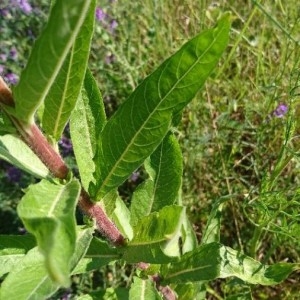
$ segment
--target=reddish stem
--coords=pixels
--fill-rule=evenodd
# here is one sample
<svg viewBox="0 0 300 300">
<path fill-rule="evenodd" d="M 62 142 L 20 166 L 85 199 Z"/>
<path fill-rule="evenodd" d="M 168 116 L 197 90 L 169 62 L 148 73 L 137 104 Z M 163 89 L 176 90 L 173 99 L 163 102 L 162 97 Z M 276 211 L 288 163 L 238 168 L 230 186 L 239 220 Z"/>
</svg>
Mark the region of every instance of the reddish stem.
<svg viewBox="0 0 300 300">
<path fill-rule="evenodd" d="M 5 82 L 0 75 L 0 102 L 8 106 L 14 107 L 14 101 L 13 99 L 12 94 L 9 88 Z"/>
<path fill-rule="evenodd" d="M 48 168 L 55 178 L 56 177 L 62 179 L 66 179 L 69 171 L 68 168 L 58 152 L 51 146 L 45 137 L 36 124 L 32 124 L 28 130 L 24 130 L 23 127 L 18 124 L 17 126 L 22 138 L 26 143 Z"/>
<path fill-rule="evenodd" d="M 121 246 L 125 245 L 125 239 L 121 233 L 119 231 L 115 225 L 107 216 L 101 207 L 101 206 L 97 205 L 97 203 L 93 203 L 90 199 L 87 193 L 83 190 L 82 190 L 78 205 L 79 205 L 80 209 L 85 212 L 85 214 L 89 216 L 90 217 L 95 218 L 98 229 L 100 233 L 109 238 L 109 239 L 113 244 L 117 246 Z"/>
<path fill-rule="evenodd" d="M 21 122 L 5 110 L 5 105 L 11 107 L 15 106 L 11 90 L 9 88 L 0 76 L 0 104 L 13 122 L 19 132 L 21 138 L 33 151 L 48 168 L 51 173 L 56 177 L 62 179 L 67 179 L 69 169 L 58 152 L 51 146 L 46 138 L 36 124 L 27 125 Z M 120 246 L 125 244 L 125 239 L 114 224 L 108 217 L 100 206 L 92 202 L 86 192 L 82 190 L 78 205 L 85 214 L 92 218 L 95 218 L 99 231 L 116 246 Z"/>
</svg>

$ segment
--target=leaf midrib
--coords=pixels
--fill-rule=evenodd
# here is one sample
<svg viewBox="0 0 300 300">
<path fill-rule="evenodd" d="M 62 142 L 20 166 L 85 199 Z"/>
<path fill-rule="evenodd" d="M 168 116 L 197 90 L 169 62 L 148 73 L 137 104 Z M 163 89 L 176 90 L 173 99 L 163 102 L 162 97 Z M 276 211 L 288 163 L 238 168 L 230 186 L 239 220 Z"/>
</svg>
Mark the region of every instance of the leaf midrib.
<svg viewBox="0 0 300 300">
<path fill-rule="evenodd" d="M 68 89 L 70 81 L 72 65 L 74 53 L 74 44 L 70 53 L 70 56 L 68 64 L 68 69 L 65 83 L 64 88 L 62 95 L 62 97 L 59 108 L 57 113 L 56 120 L 54 124 L 53 132 L 53 136 L 56 137 L 57 135 L 60 122 L 62 113 L 66 100 L 66 96 Z"/>
</svg>

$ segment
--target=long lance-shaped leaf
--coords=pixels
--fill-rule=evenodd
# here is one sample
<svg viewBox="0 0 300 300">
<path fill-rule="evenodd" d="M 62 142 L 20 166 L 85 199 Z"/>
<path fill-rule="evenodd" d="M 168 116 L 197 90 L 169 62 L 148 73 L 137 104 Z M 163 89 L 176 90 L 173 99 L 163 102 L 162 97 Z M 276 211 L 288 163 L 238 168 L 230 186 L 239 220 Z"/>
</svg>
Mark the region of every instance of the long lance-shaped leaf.
<svg viewBox="0 0 300 300">
<path fill-rule="evenodd" d="M 204 32 L 188 42 L 175 54 L 167 60 L 153 73 L 141 83 L 107 123 L 101 134 L 98 147 L 98 153 L 95 159 L 98 166 L 96 173 L 96 184 L 91 184 L 89 190 L 91 195 L 99 199 L 123 182 L 158 146 L 168 131 L 172 123 L 172 118 L 188 104 L 202 86 L 216 65 L 227 44 L 230 25 L 229 17 L 227 13 L 220 19 L 216 28 Z"/>
<path fill-rule="evenodd" d="M 85 77 L 83 86 L 75 108 L 72 113 L 70 120 L 70 131 L 77 164 L 79 171 L 82 184 L 85 190 L 88 190 L 89 185 L 93 180 L 93 174 L 96 168 L 95 165 L 94 158 L 96 151 L 96 144 L 104 125 L 106 121 L 106 117 L 102 97 L 95 80 L 89 70 L 87 70 Z"/>
<path fill-rule="evenodd" d="M 90 7 L 86 18 L 70 51 L 70 54 L 66 57 L 65 61 L 56 78 L 55 83 L 51 87 L 47 96 L 45 99 L 45 104 L 43 112 L 42 127 L 46 134 L 57 141 L 60 137 L 66 124 L 68 121 L 72 111 L 75 107 L 85 74 L 93 30 L 95 10 L 95 0 L 93 0 Z"/>
<path fill-rule="evenodd" d="M 41 178 L 45 178 L 49 175 L 49 170 L 27 145 L 19 138 L 17 136 L 9 134 L 4 135 L 0 137 L 0 158 L 5 160 L 19 168 L 37 177 Z"/>
<path fill-rule="evenodd" d="M 250 284 L 273 285 L 283 281 L 292 272 L 300 269 L 300 264 L 283 263 L 279 263 L 272 265 L 264 265 L 257 261 L 235 250 L 215 242 L 202 245 L 196 249 L 182 256 L 181 261 L 162 268 L 162 275 L 164 279 L 163 284 L 176 283 L 183 283 L 207 280 L 212 280 L 218 278 L 224 278 L 232 276 L 237 277 Z"/>
<path fill-rule="evenodd" d="M 0 277 L 6 273 L 10 272 L 22 259 L 29 250 L 36 246 L 36 241 L 32 235 L 24 235 L 20 236 L 12 235 L 1 235 L 0 238 Z"/>
<path fill-rule="evenodd" d="M 52 279 L 61 285 L 67 286 L 69 284 L 70 264 L 71 259 L 74 252 L 76 239 L 76 229 L 75 210 L 80 191 L 80 185 L 78 181 L 74 180 L 65 185 L 54 184 L 43 179 L 40 183 L 30 186 L 27 192 L 18 206 L 18 213 L 28 231 L 35 235 L 39 247 L 45 256 L 46 260 L 46 266 Z"/>
<path fill-rule="evenodd" d="M 162 142 L 150 157 L 150 158 L 146 160 L 145 167 L 150 177 L 148 181 L 152 181 L 152 183 L 149 182 L 143 183 L 141 187 L 137 189 L 137 192 L 133 195 L 130 208 L 132 215 L 132 224 L 136 224 L 141 217 L 147 215 L 151 212 L 158 211 L 165 206 L 172 205 L 178 200 L 179 192 L 181 186 L 183 166 L 181 150 L 177 140 L 173 134 L 169 132 Z"/>
<path fill-rule="evenodd" d="M 36 246 L 29 251 L 19 263 L 15 265 L 15 268 L 10 272 L 1 285 L 0 294 L 0 299 L 19 300 L 35 300 L 46 299 L 56 291 L 60 287 L 56 283 L 52 281 L 45 265 L 45 258 Z M 75 251 L 71 261 L 70 268 L 73 270 L 85 253 L 90 242 L 92 240 L 93 228 L 78 229 L 78 231 Z"/>
<path fill-rule="evenodd" d="M 92 0 L 70 0 L 66 1 L 56 1 L 52 8 L 48 23 L 41 35 L 37 40 L 33 48 L 27 64 L 21 75 L 19 83 L 13 90 L 15 105 L 15 113 L 17 118 L 27 123 L 32 123 L 34 114 L 37 108 L 42 104 L 51 88 L 55 83 L 57 76 L 60 71 L 71 48 L 74 44 L 79 32 L 91 6 Z"/>
</svg>

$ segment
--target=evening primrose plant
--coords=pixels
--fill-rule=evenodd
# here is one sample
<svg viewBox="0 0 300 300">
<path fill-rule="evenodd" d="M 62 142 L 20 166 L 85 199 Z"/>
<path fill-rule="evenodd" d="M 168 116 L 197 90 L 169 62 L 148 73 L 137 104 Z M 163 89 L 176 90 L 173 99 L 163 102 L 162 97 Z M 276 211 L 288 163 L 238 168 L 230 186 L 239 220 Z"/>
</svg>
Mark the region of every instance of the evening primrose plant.
<svg viewBox="0 0 300 300">
<path fill-rule="evenodd" d="M 293 271 L 300 268 L 298 264 L 282 263 L 266 265 L 220 243 L 221 209 L 224 201 L 215 202 L 201 239 L 198 243 L 192 224 L 188 220 L 185 207 L 180 203 L 180 197 L 183 163 L 181 151 L 174 132 L 180 120 L 182 110 L 194 97 L 216 66 L 228 43 L 230 27 L 230 14 L 224 13 L 219 19 L 215 27 L 204 31 L 189 41 L 173 55 L 165 61 L 137 87 L 111 118 L 107 119 L 100 91 L 87 65 L 93 32 L 96 1 L 92 0 L 54 1 L 46 26 L 34 45 L 26 66 L 20 75 L 19 83 L 11 90 L 1 78 L 0 86 L 1 121 L 0 154 L 2 158 L 39 179 L 38 183 L 29 186 L 16 210 L 28 233 L 22 236 L 0 235 L 0 275 L 2 279 L 0 290 L 0 299 L 47 299 L 61 287 L 69 287 L 71 275 L 87 273 L 114 262 L 133 265 L 134 277 L 125 297 L 132 299 L 202 299 L 203 288 L 208 281 L 234 276 L 249 284 L 273 285 L 282 281 Z M 68 123 L 70 127 L 70 133 L 79 174 L 77 179 L 58 152 L 58 144 Z M 142 165 L 148 176 L 134 191 L 129 206 L 124 203 L 118 193 L 118 187 Z M 85 225 L 78 225 L 75 216 L 76 206 L 87 216 Z M 83 299 L 93 299 L 93 295 L 85 295 Z"/>
</svg>

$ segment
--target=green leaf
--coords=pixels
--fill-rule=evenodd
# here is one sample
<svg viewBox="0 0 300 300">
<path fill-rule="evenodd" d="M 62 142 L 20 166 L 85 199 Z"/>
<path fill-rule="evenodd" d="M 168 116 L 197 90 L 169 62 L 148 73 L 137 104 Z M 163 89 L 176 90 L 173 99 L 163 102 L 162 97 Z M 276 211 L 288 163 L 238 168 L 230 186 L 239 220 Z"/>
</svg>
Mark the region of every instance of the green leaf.
<svg viewBox="0 0 300 300">
<path fill-rule="evenodd" d="M 178 142 L 175 136 L 170 132 L 146 162 L 145 167 L 151 178 L 154 182 L 154 187 L 151 201 L 152 211 L 157 211 L 166 206 L 174 204 L 178 199 L 179 191 L 181 187 L 183 168 L 183 160 L 181 150 Z"/>
<path fill-rule="evenodd" d="M 131 240 L 133 236 L 133 232 L 132 227 L 130 223 L 131 218 L 129 209 L 127 207 L 124 202 L 120 197 L 117 190 L 113 190 L 105 196 L 99 203 L 99 204 L 103 209 L 108 217 L 113 221 L 122 234 L 130 240 Z"/>
<path fill-rule="evenodd" d="M 81 262 L 84 258 L 93 240 L 94 227 L 84 227 L 83 225 L 81 229 L 78 225 L 77 228 L 76 250 L 73 255 L 71 259 L 70 264 L 72 272 L 72 274 L 75 274 L 73 270 L 77 269 Z"/>
<path fill-rule="evenodd" d="M 95 175 L 96 184 L 91 184 L 89 191 L 94 198 L 100 199 L 107 193 L 118 186 L 155 150 L 169 130 L 172 123 L 173 116 L 177 115 L 193 98 L 197 92 L 202 86 L 216 65 L 227 44 L 230 25 L 229 15 L 225 14 L 220 20 L 216 28 L 205 31 L 188 42 L 175 54 L 168 59 L 153 73 L 143 81 L 107 123 L 102 132 L 98 145 L 98 150 L 95 160 L 97 167 Z"/>
<path fill-rule="evenodd" d="M 97 84 L 90 71 L 87 70 L 85 77 L 83 86 L 75 108 L 70 119 L 70 131 L 77 164 L 79 171 L 82 184 L 85 190 L 88 190 L 89 185 L 94 179 L 93 174 L 96 168 L 93 159 L 96 152 L 96 144 L 106 120 L 105 112 L 101 94 L 97 86 Z"/>
<path fill-rule="evenodd" d="M 49 170 L 26 144 L 19 138 L 13 135 L 7 134 L 3 136 L 0 136 L 0 158 L 5 160 L 19 168 L 39 178 L 45 178 L 49 176 Z"/>
<path fill-rule="evenodd" d="M 294 271 L 300 269 L 300 264 L 282 263 L 278 263 L 271 265 L 264 265 L 250 257 L 243 254 L 238 251 L 234 250 L 229 247 L 222 246 L 220 250 L 220 254 L 222 261 L 220 276 L 221 278 L 225 278 L 231 276 L 235 276 L 251 284 L 272 285 L 277 284 L 284 280 Z"/>
<path fill-rule="evenodd" d="M 206 296 L 206 289 L 203 283 L 199 282 L 193 283 L 190 282 L 185 284 L 180 284 L 176 285 L 175 289 L 174 289 L 177 295 L 178 295 L 178 299 L 192 299 L 203 300 L 207 299 Z"/>
<path fill-rule="evenodd" d="M 189 219 L 186 213 L 183 218 L 182 226 L 181 231 L 181 244 L 182 242 L 181 249 L 181 253 L 184 254 L 193 250 L 197 247 L 197 238 L 193 226 L 189 220 Z"/>
<path fill-rule="evenodd" d="M 202 245 L 193 251 L 185 254 L 181 258 L 180 262 L 176 262 L 171 265 L 167 266 L 163 266 L 162 271 L 163 280 L 163 284 L 176 283 L 182 283 L 199 281 L 210 280 L 214 279 L 218 277 L 220 273 L 220 251 L 221 245 L 217 243 L 211 243 Z"/>
<path fill-rule="evenodd" d="M 70 117 L 71 113 L 75 106 L 79 95 L 85 74 L 89 53 L 94 24 L 95 7 L 96 1 L 92 0 L 91 4 L 85 20 L 70 51 L 56 77 L 55 84 L 52 85 L 45 99 L 45 103 L 42 121 L 42 127 L 48 136 L 51 136 L 56 141 L 60 138 L 64 128 Z"/>
<path fill-rule="evenodd" d="M 0 299 L 21 300 L 28 300 L 45 299 L 52 294 L 58 289 L 58 285 L 52 282 L 48 275 L 47 270 L 45 266 L 45 261 L 44 257 L 40 252 L 37 247 L 35 247 L 27 253 L 27 255 L 18 264 L 9 275 L 5 279 L 1 286 L 0 293 Z"/>
<path fill-rule="evenodd" d="M 7 276 L 1 286 L 0 293 L 0 299 L 21 300 L 30 300 L 45 299 L 54 293 L 59 287 L 57 284 L 52 281 L 45 265 L 45 257 L 41 253 L 37 247 L 35 247 L 27 253 L 24 257 Z M 86 248 L 92 238 L 93 228 L 87 228 L 78 230 L 78 235 L 76 243 L 76 248 L 71 261 L 71 271 L 78 264 L 78 260 L 85 254 Z"/>
<path fill-rule="evenodd" d="M 122 234 L 130 240 L 133 238 L 133 230 L 130 223 L 130 218 L 131 218 L 129 209 L 128 209 L 123 200 L 118 197 L 117 196 L 115 206 L 116 204 L 115 209 L 113 213 L 110 217 Z"/>
<path fill-rule="evenodd" d="M 272 265 L 264 265 L 257 261 L 235 250 L 214 242 L 209 244 L 204 244 L 191 252 L 187 253 L 181 257 L 181 260 L 170 265 L 162 267 L 163 284 L 176 283 L 183 283 L 217 279 L 218 278 L 226 278 L 232 276 L 237 277 L 251 284 L 272 285 L 276 284 L 287 278 L 290 273 L 296 270 L 300 269 L 300 264 L 279 263 Z"/>
<path fill-rule="evenodd" d="M 206 244 L 214 242 L 219 242 L 220 240 L 220 232 L 221 224 L 222 210 L 224 202 L 228 200 L 229 199 L 220 198 L 222 199 L 217 200 L 212 209 L 205 228 L 202 239 L 202 244 L 206 243 Z"/>
<path fill-rule="evenodd" d="M 247 284 L 243 281 L 235 277 L 229 280 L 226 280 L 226 284 L 223 289 L 226 295 L 226 300 L 253 300 L 253 299 L 251 291 L 251 285 Z"/>
<path fill-rule="evenodd" d="M 113 261 L 120 259 L 120 254 L 117 249 L 110 246 L 106 242 L 94 237 L 91 242 L 87 251 L 85 255 L 81 260 L 71 274 L 76 274 L 85 273 L 94 270 L 99 269 L 99 268 L 108 264 Z M 84 246 L 87 247 L 87 245 Z"/>
<path fill-rule="evenodd" d="M 6 113 L 4 113 L 0 111 L 0 135 L 11 134 L 17 134 L 17 132 L 16 128 L 13 124 L 11 120 Z"/>
<path fill-rule="evenodd" d="M 134 237 L 128 244 L 124 251 L 123 258 L 129 263 L 135 263 L 140 262 L 161 264 L 159 263 L 167 263 L 178 258 L 181 252 L 179 240 L 181 236 L 182 232 L 181 232 L 183 220 L 185 215 L 185 211 L 183 207 L 177 206 L 168 206 L 158 212 L 152 213 L 148 216 L 142 218 L 134 229 Z"/>
<path fill-rule="evenodd" d="M 18 213 L 28 231 L 35 235 L 39 248 L 45 256 L 46 260 L 46 266 L 52 279 L 59 284 L 67 287 L 69 283 L 70 262 L 75 249 L 76 235 L 76 229 L 75 210 L 80 191 L 80 185 L 78 181 L 74 180 L 64 185 L 54 184 L 43 179 L 40 183 L 33 185 L 29 187 L 18 207 Z"/>
<path fill-rule="evenodd" d="M 158 293 L 157 290 L 154 285 L 154 282 L 149 279 L 141 279 L 137 277 L 134 277 L 129 293 L 129 299 L 134 300 L 139 300 L 143 299 L 152 300 L 157 300 L 162 299 Z"/>
<path fill-rule="evenodd" d="M 131 213 L 131 224 L 134 226 L 138 224 L 139 220 L 145 216 L 149 215 L 151 212 L 152 207 L 149 203 L 151 202 L 151 199 L 154 188 L 154 183 L 151 179 L 147 179 L 147 180 L 140 184 L 134 192 L 131 201 L 130 209 Z"/>
<path fill-rule="evenodd" d="M 27 252 L 31 249 L 36 246 L 36 241 L 32 235 L 24 235 L 20 236 L 10 235 L 0 235 L 0 277 L 6 273 L 10 272 L 23 258 Z"/>
<path fill-rule="evenodd" d="M 100 300 L 98 299 L 105 300 L 119 300 L 130 299 L 129 296 L 129 291 L 127 288 L 117 287 L 119 288 L 114 288 L 110 287 L 112 288 L 108 288 L 105 290 L 100 290 L 94 291 L 89 293 L 89 295 L 84 295 L 77 298 L 76 296 L 76 300 Z"/>
<path fill-rule="evenodd" d="M 42 33 L 35 43 L 27 64 L 21 75 L 19 83 L 13 90 L 15 105 L 15 113 L 17 118 L 29 124 L 33 122 L 35 112 L 39 106 L 43 103 L 49 92 L 52 86 L 56 84 L 57 77 L 64 64 L 72 46 L 73 46 L 80 30 L 90 10 L 91 5 L 95 0 L 69 0 L 67 1 L 56 1 L 53 7 L 47 24 Z"/>
<path fill-rule="evenodd" d="M 178 200 L 179 191 L 181 186 L 183 166 L 181 150 L 177 140 L 173 134 L 169 133 L 150 157 L 150 158 L 146 160 L 145 167 L 150 177 L 151 178 L 141 185 L 133 195 L 130 208 L 133 215 L 133 219 L 132 224 L 136 224 L 143 216 L 147 215 L 151 212 L 158 211 L 165 206 L 175 204 L 176 200 Z"/>
</svg>

